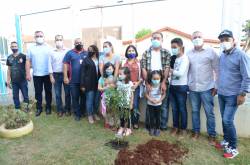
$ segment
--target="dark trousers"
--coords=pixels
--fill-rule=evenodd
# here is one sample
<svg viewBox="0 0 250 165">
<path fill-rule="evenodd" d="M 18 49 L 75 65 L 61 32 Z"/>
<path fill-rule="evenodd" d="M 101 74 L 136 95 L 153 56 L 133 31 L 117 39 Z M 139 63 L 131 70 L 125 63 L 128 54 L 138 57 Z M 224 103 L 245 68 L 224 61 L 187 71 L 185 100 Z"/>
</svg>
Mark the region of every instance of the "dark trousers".
<svg viewBox="0 0 250 165">
<path fill-rule="evenodd" d="M 73 83 L 75 84 L 70 84 L 70 90 L 72 98 L 72 105 L 75 116 L 80 117 L 84 115 L 85 111 L 85 99 L 83 91 L 82 93 L 80 89 L 80 84 L 78 83 Z"/>
<path fill-rule="evenodd" d="M 132 113 L 128 112 L 129 111 L 131 110 L 128 109 L 124 110 L 124 111 L 127 111 L 126 113 L 130 113 L 129 114 L 128 116 L 125 116 L 125 113 L 126 112 L 124 112 L 124 115 L 121 115 L 120 120 L 120 126 L 124 128 L 126 126 L 128 127 L 126 128 L 131 128 L 131 114 Z"/>
<path fill-rule="evenodd" d="M 23 81 L 19 82 L 12 82 L 12 89 L 13 95 L 13 99 L 15 106 L 16 109 L 20 109 L 19 91 L 20 89 L 23 96 L 24 100 L 25 103 L 29 103 L 28 90 L 28 84 L 26 80 Z"/>
<path fill-rule="evenodd" d="M 34 85 L 35 91 L 35 99 L 37 100 L 36 107 L 38 110 L 42 110 L 42 96 L 43 88 L 45 91 L 46 109 L 51 109 L 52 95 L 52 84 L 51 84 L 49 75 L 45 75 L 47 76 L 33 76 Z"/>
<path fill-rule="evenodd" d="M 139 112 L 139 108 L 140 92 L 140 87 L 137 87 L 134 92 L 133 106 L 133 110 L 131 116 L 132 124 L 135 125 L 133 124 L 138 124 L 139 122 L 139 115 L 140 117 Z"/>
<path fill-rule="evenodd" d="M 63 73 L 53 73 L 53 76 L 55 80 L 54 88 L 55 90 L 56 102 L 57 112 L 66 112 L 66 111 L 70 112 L 71 106 L 71 99 L 70 90 L 70 86 L 64 83 L 63 80 Z M 63 84 L 65 95 L 65 106 L 63 109 L 62 94 L 62 86 Z"/>
<path fill-rule="evenodd" d="M 186 85 L 171 85 L 170 88 L 170 93 L 169 97 L 172 108 L 173 122 L 173 127 L 175 128 L 186 129 L 187 127 L 187 110 L 186 105 L 188 86 Z M 181 123 L 180 121 L 181 119 Z"/>
<path fill-rule="evenodd" d="M 157 106 L 147 105 L 148 111 L 149 111 L 149 115 L 150 123 L 149 121 L 150 125 L 150 129 L 160 129 L 160 122 L 161 110 L 161 106 Z"/>
</svg>

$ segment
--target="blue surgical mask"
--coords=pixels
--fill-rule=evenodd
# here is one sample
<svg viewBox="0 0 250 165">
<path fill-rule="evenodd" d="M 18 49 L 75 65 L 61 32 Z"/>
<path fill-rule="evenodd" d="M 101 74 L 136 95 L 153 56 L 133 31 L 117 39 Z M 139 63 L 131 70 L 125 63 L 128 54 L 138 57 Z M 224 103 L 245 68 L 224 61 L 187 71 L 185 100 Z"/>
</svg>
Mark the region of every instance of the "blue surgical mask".
<svg viewBox="0 0 250 165">
<path fill-rule="evenodd" d="M 152 47 L 155 48 L 159 48 L 161 46 L 161 42 L 158 40 L 155 39 L 151 41 L 152 43 Z"/>
<path fill-rule="evenodd" d="M 105 55 L 110 53 L 111 52 L 111 48 L 110 47 L 107 47 L 103 48 L 103 51 Z"/>
<path fill-rule="evenodd" d="M 113 74 L 113 71 L 111 70 L 106 70 L 106 74 L 109 76 Z"/>
<path fill-rule="evenodd" d="M 159 85 L 160 84 L 160 80 L 152 80 L 154 79 L 151 80 L 153 85 Z"/>
<path fill-rule="evenodd" d="M 177 48 L 173 48 L 171 49 L 172 55 L 178 55 L 179 53 L 179 49 Z"/>
<path fill-rule="evenodd" d="M 136 54 L 134 53 L 130 53 L 127 55 L 129 59 L 132 59 L 136 57 Z"/>
</svg>

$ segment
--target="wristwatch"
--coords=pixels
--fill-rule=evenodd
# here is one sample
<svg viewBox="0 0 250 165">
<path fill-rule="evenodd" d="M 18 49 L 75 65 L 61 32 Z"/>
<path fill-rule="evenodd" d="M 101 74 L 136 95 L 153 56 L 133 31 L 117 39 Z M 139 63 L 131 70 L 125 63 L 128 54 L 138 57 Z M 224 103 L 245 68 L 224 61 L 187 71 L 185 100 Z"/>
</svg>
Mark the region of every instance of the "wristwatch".
<svg viewBox="0 0 250 165">
<path fill-rule="evenodd" d="M 246 95 L 246 93 L 245 92 L 241 92 L 240 95 L 245 97 Z"/>
</svg>

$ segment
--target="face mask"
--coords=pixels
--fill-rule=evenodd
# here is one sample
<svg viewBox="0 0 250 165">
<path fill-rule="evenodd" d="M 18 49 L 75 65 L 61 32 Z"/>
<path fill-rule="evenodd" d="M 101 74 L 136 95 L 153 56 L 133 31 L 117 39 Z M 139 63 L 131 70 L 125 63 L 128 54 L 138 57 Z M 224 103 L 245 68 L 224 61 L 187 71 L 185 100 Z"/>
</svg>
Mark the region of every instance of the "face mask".
<svg viewBox="0 0 250 165">
<path fill-rule="evenodd" d="M 88 56 L 91 57 L 96 53 L 94 52 L 88 52 Z"/>
<path fill-rule="evenodd" d="M 160 84 L 160 80 L 151 80 L 154 86 L 155 85 L 159 85 Z"/>
<path fill-rule="evenodd" d="M 136 54 L 134 53 L 130 53 L 127 55 L 129 59 L 132 59 L 136 57 Z"/>
<path fill-rule="evenodd" d="M 172 55 L 178 55 L 179 53 L 179 49 L 177 48 L 173 48 L 171 49 Z"/>
<path fill-rule="evenodd" d="M 109 76 L 111 76 L 113 73 L 113 71 L 111 70 L 106 70 L 106 74 Z"/>
<path fill-rule="evenodd" d="M 77 44 L 79 45 L 75 45 L 75 49 L 78 51 L 81 51 L 83 49 L 83 45 L 81 44 Z"/>
<path fill-rule="evenodd" d="M 44 42 L 44 38 L 43 37 L 40 37 L 36 38 L 36 43 L 41 44 L 45 43 Z"/>
<path fill-rule="evenodd" d="M 202 46 L 203 44 L 203 39 L 199 38 L 197 38 L 192 41 L 194 46 Z"/>
<path fill-rule="evenodd" d="M 119 75 L 119 80 L 121 80 L 121 81 L 125 79 L 125 75 Z"/>
<path fill-rule="evenodd" d="M 109 54 L 111 52 L 111 48 L 110 47 L 107 47 L 103 48 L 104 55 L 105 54 Z"/>
<path fill-rule="evenodd" d="M 221 44 L 221 48 L 226 51 L 231 49 L 232 47 L 232 43 L 230 42 L 222 42 Z"/>
<path fill-rule="evenodd" d="M 150 41 L 152 42 L 152 47 L 155 48 L 159 48 L 161 46 L 161 42 L 160 41 L 155 39 L 155 40 Z"/>
<path fill-rule="evenodd" d="M 13 53 L 17 53 L 18 51 L 18 49 L 11 49 Z"/>
<path fill-rule="evenodd" d="M 56 41 L 55 43 L 57 48 L 62 48 L 63 46 L 63 42 L 61 41 Z"/>
</svg>

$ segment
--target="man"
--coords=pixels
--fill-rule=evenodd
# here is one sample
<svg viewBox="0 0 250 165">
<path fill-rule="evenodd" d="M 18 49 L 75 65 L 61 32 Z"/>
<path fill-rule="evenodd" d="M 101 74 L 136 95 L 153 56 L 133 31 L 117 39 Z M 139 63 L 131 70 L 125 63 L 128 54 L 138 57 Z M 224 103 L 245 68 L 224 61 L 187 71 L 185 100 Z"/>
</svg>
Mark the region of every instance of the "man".
<svg viewBox="0 0 250 165">
<path fill-rule="evenodd" d="M 51 110 L 52 92 L 52 85 L 50 81 L 48 66 L 48 62 L 49 56 L 51 53 L 51 48 L 44 41 L 44 33 L 41 31 L 36 31 L 34 36 L 36 41 L 36 44 L 28 49 L 27 60 L 27 64 L 32 67 L 33 71 L 33 77 L 35 92 L 35 98 L 37 102 L 36 105 L 37 110 L 36 112 L 36 116 L 40 116 L 43 110 L 42 105 L 42 100 L 43 96 L 42 95 L 43 89 L 45 90 L 46 108 L 46 115 L 47 115 L 51 114 Z M 30 74 L 26 74 L 28 80 L 30 80 L 31 79 Z"/>
<path fill-rule="evenodd" d="M 51 55 L 49 57 L 49 64 L 48 62 L 50 76 L 50 80 L 52 84 L 54 84 L 55 93 L 56 99 L 56 104 L 58 117 L 62 117 L 65 112 L 68 117 L 71 113 L 70 109 L 71 107 L 71 102 L 70 89 L 69 85 L 64 83 L 63 80 L 63 59 L 67 51 L 64 47 L 63 44 L 63 36 L 61 35 L 56 35 L 55 37 L 55 41 L 56 49 L 53 50 Z M 65 96 L 65 106 L 63 109 L 62 94 L 62 85 L 64 86 Z"/>
<path fill-rule="evenodd" d="M 8 55 L 7 62 L 8 69 L 7 72 L 7 86 L 10 87 L 12 86 L 13 100 L 15 105 L 15 109 L 17 110 L 20 109 L 19 90 L 21 90 L 24 99 L 25 109 L 27 112 L 28 110 L 29 99 L 28 94 L 28 84 L 26 78 L 26 70 L 27 72 L 26 66 L 27 68 L 26 61 L 26 55 L 19 53 L 18 48 L 17 42 L 13 41 L 10 47 L 13 53 L 9 57 Z"/>
<path fill-rule="evenodd" d="M 82 99 L 83 96 L 80 90 L 80 74 L 82 61 L 83 61 L 87 54 L 87 53 L 83 48 L 83 44 L 80 38 L 76 38 L 78 39 L 75 39 L 74 44 L 75 48 L 67 52 L 63 60 L 64 66 L 63 71 L 64 79 L 64 83 L 66 84 L 70 84 L 70 90 L 71 92 L 73 109 L 75 114 L 75 120 L 78 121 L 79 121 L 82 115 L 80 106 L 82 103 L 83 102 Z M 68 73 L 69 70 L 69 75 Z"/>
<path fill-rule="evenodd" d="M 197 31 L 192 34 L 192 40 L 194 48 L 186 53 L 189 58 L 190 64 L 188 76 L 188 84 L 190 92 L 190 98 L 192 109 L 192 120 L 193 132 L 192 139 L 196 141 L 199 137 L 200 131 L 200 113 L 201 105 L 202 103 L 204 108 L 207 120 L 207 130 L 209 137 L 209 143 L 214 146 L 215 142 L 216 134 L 215 127 L 214 104 L 214 97 L 216 94 L 216 86 L 215 79 L 217 75 L 218 71 L 218 67 L 219 57 L 213 49 L 209 47 L 205 47 L 203 41 L 203 33 Z"/>
<path fill-rule="evenodd" d="M 224 148 L 224 158 L 233 158 L 239 154 L 237 147 L 237 137 L 236 130 L 234 124 L 234 117 L 238 107 L 244 103 L 246 98 L 246 93 L 250 93 L 250 57 L 244 52 L 237 48 L 234 39 L 233 34 L 230 30 L 225 30 L 220 33 L 219 37 L 218 37 L 221 43 L 221 47 L 223 51 L 220 56 L 219 69 L 218 94 L 220 109 L 222 120 L 223 131 L 224 135 L 224 139 L 221 143 L 216 145 L 217 148 Z"/>
<path fill-rule="evenodd" d="M 170 59 L 171 55 L 169 51 L 163 48 L 162 47 L 163 37 L 162 33 L 158 32 L 156 32 L 152 34 L 152 40 L 151 38 L 152 45 L 150 48 L 143 53 L 141 63 L 142 73 L 143 79 L 147 82 L 147 78 L 149 73 L 154 70 L 161 70 L 164 76 L 164 78 L 161 84 L 162 90 L 166 91 L 168 82 L 168 76 L 170 68 Z M 168 101 L 167 96 L 162 103 L 161 114 L 161 127 L 162 131 L 167 129 L 168 109 Z M 145 123 L 147 129 L 149 126 L 149 116 L 147 110 L 146 111 L 146 119 Z M 147 87 L 147 83 L 146 84 Z"/>
</svg>

